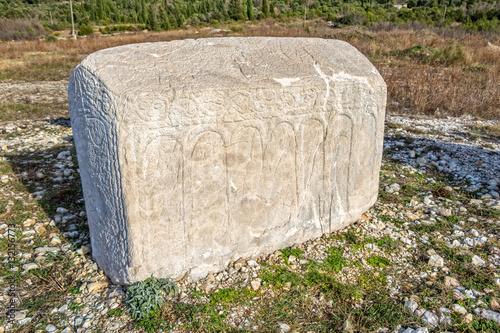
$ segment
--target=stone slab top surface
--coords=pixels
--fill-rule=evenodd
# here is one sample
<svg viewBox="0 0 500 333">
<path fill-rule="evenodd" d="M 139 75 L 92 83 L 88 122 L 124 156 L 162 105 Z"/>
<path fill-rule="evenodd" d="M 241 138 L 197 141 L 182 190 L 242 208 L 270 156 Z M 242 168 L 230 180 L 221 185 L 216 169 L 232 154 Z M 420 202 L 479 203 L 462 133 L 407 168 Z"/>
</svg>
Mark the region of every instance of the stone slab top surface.
<svg viewBox="0 0 500 333">
<path fill-rule="evenodd" d="M 250 37 L 227 37 L 178 40 L 167 42 L 146 43 L 126 45 L 98 51 L 85 58 L 80 65 L 91 72 L 105 84 L 112 83 L 108 87 L 113 93 L 134 98 L 136 93 L 146 87 L 151 92 L 163 93 L 167 90 L 174 91 L 190 90 L 195 91 L 241 88 L 267 87 L 312 86 L 324 85 L 328 78 L 335 76 L 337 80 L 348 79 L 355 77 L 366 79 L 374 78 L 380 85 L 380 75 L 373 65 L 350 44 L 338 40 L 314 38 Z"/>
</svg>

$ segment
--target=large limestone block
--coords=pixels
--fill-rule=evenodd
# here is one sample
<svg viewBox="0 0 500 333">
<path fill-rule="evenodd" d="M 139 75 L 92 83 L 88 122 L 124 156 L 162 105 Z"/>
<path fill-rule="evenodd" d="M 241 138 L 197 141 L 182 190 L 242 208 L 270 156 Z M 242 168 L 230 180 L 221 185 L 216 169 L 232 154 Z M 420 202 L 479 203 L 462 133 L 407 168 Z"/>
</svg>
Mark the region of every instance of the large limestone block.
<svg viewBox="0 0 500 333">
<path fill-rule="evenodd" d="M 259 38 L 215 38 L 129 45 L 104 50 L 91 54 L 74 70 L 69 85 L 70 112 L 86 204 L 93 254 L 98 264 L 115 283 L 128 284 L 151 276 L 176 278 L 188 272 L 193 280 L 224 269 L 231 260 L 266 253 L 314 238 L 346 226 L 354 221 L 376 201 L 378 190 L 378 176 L 382 154 L 383 126 L 386 101 L 386 85 L 374 66 L 353 47 L 342 41 L 307 38 Z"/>
</svg>

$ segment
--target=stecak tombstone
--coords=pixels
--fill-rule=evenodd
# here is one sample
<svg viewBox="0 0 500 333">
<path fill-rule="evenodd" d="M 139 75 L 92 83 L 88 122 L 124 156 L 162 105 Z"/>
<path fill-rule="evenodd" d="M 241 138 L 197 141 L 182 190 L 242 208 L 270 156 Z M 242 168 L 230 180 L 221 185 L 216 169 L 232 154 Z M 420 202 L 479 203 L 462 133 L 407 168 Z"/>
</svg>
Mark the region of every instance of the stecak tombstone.
<svg viewBox="0 0 500 333">
<path fill-rule="evenodd" d="M 386 84 L 374 66 L 355 48 L 342 41 L 308 38 L 245 37 L 241 38 L 214 38 L 128 45 L 102 50 L 90 55 L 75 68 L 68 87 L 71 119 L 86 205 L 93 257 L 114 283 L 130 284 L 151 276 L 176 278 L 188 274 L 193 281 L 224 269 L 230 261 L 267 253 L 311 239 L 344 227 L 355 221 L 376 202 L 378 191 L 386 100 Z"/>
</svg>

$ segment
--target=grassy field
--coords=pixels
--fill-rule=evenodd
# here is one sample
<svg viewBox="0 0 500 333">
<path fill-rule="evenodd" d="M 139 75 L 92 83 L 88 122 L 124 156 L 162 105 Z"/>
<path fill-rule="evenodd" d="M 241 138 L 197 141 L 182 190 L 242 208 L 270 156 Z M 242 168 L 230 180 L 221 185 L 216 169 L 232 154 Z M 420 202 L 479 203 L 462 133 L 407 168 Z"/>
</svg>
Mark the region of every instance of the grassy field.
<svg viewBox="0 0 500 333">
<path fill-rule="evenodd" d="M 0 43 L 0 80 L 44 81 L 59 80 L 68 80 L 72 70 L 84 57 L 95 51 L 124 44 L 219 36 L 282 36 L 332 38 L 347 41 L 356 47 L 373 62 L 384 78 L 388 86 L 388 107 L 390 112 L 416 113 L 421 112 L 429 115 L 444 116 L 448 115 L 457 116 L 468 114 L 483 118 L 496 119 L 500 118 L 500 49 L 496 46 L 500 45 L 500 36 L 472 34 L 461 31 L 393 28 L 379 26 L 370 30 L 353 27 L 342 29 L 334 29 L 327 27 L 324 21 L 313 21 L 304 26 L 302 22 L 268 20 L 253 24 L 229 25 L 214 33 L 212 28 L 178 30 L 165 32 L 126 34 L 95 38 L 84 38 L 77 41 L 67 40 L 60 40 L 56 42 L 38 41 L 14 42 Z"/>
</svg>

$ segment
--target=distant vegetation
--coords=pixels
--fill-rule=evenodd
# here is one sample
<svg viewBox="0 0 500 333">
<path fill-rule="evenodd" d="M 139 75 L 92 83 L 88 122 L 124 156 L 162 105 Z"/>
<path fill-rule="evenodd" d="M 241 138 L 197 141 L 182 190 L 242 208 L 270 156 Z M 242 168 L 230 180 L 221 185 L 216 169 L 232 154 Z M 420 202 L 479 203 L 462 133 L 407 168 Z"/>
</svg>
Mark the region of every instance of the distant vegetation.
<svg viewBox="0 0 500 333">
<path fill-rule="evenodd" d="M 269 17 L 279 18 L 298 17 L 310 20 L 321 18 L 331 22 L 333 26 L 359 25 L 370 26 L 384 21 L 396 26 L 415 22 L 419 22 L 429 27 L 456 27 L 472 31 L 500 32 L 500 3 L 496 0 L 413 0 L 398 4 L 391 0 L 225 0 L 74 0 L 73 7 L 76 30 L 83 34 L 91 34 L 93 30 L 92 26 L 100 26 L 100 33 L 109 33 L 117 31 L 146 29 L 157 31 L 182 28 L 188 26 L 216 25 L 233 21 L 260 20 Z M 5 40 L 34 38 L 40 35 L 38 24 L 42 25 L 46 31 L 63 30 L 71 26 L 70 6 L 68 1 L 46 0 L 0 0 L 0 38 Z"/>
</svg>

